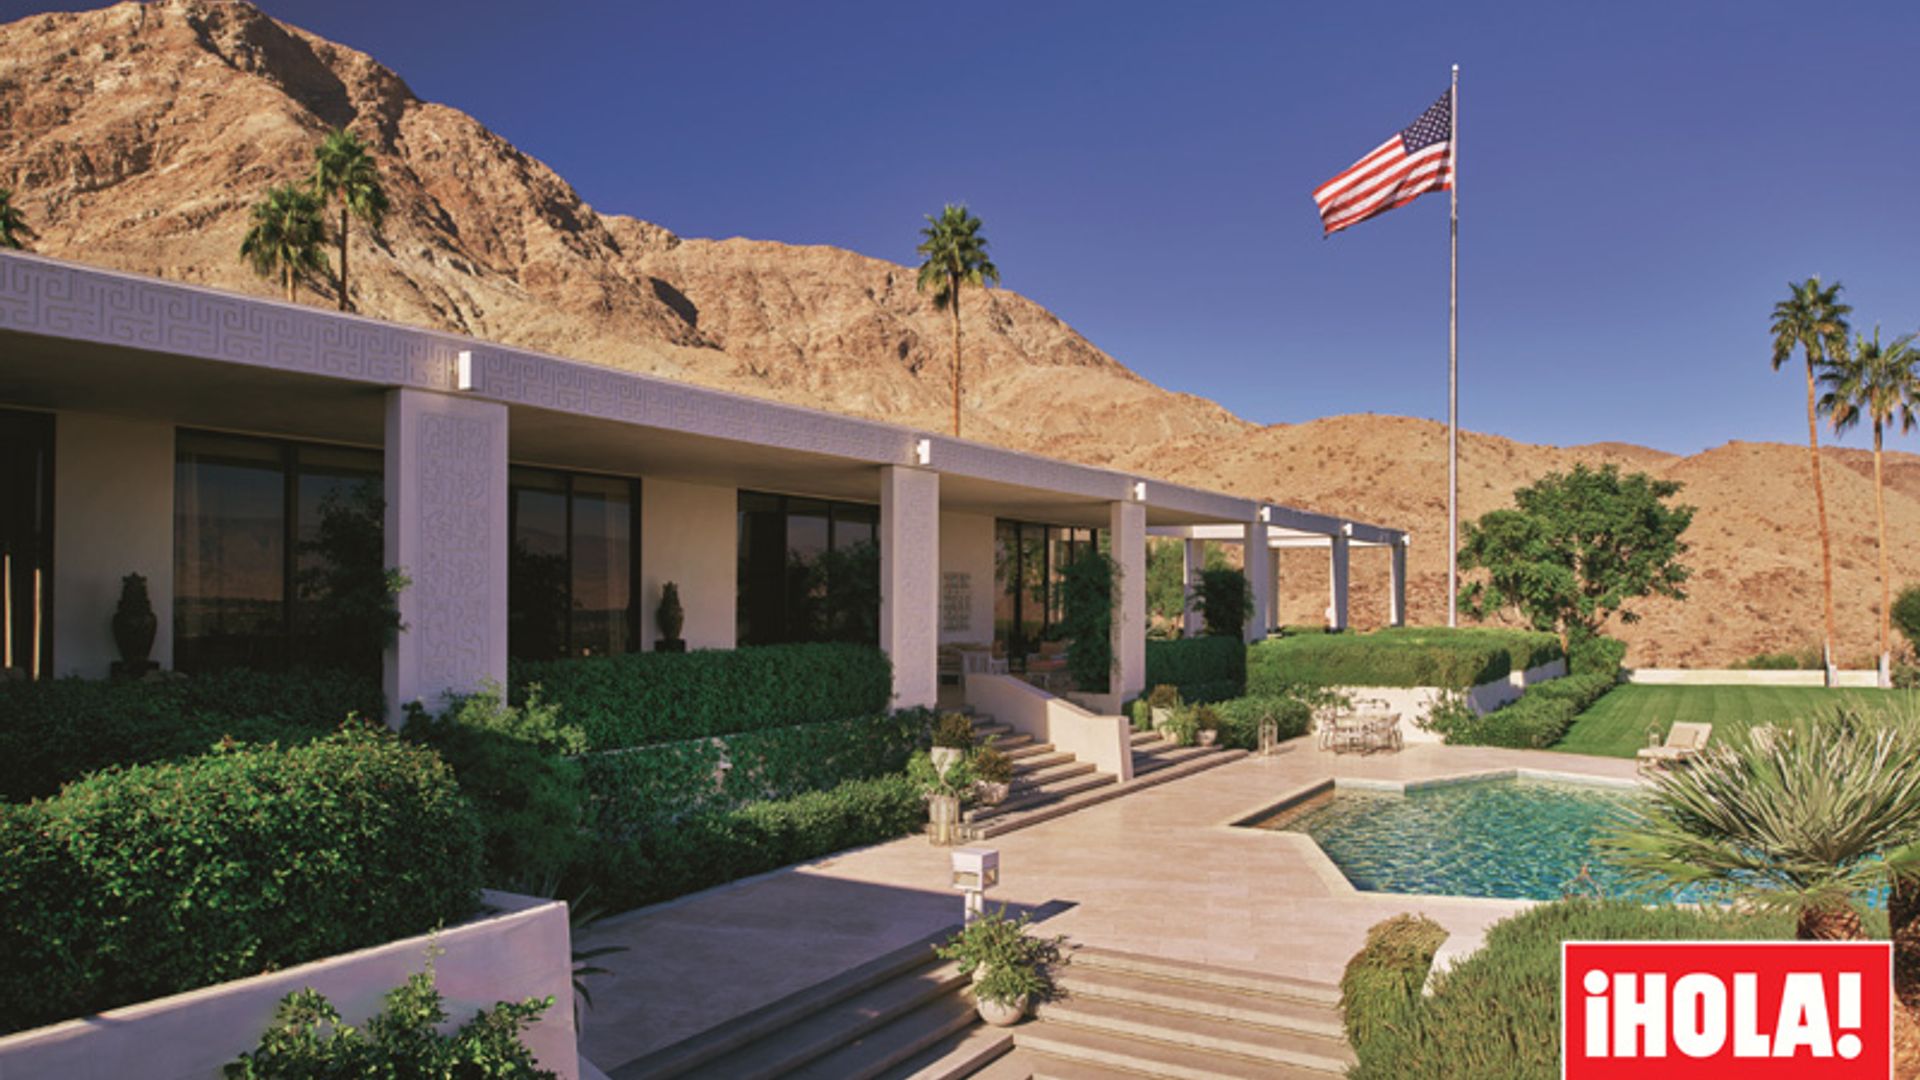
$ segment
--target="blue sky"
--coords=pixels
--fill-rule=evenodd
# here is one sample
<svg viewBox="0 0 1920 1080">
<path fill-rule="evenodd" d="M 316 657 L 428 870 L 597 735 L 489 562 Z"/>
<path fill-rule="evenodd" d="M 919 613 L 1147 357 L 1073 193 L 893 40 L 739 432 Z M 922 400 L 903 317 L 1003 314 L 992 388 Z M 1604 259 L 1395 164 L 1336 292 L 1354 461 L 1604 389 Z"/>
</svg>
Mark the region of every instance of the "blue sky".
<svg viewBox="0 0 1920 1080">
<path fill-rule="evenodd" d="M 420 95 L 467 111 L 568 178 L 598 210 L 638 215 L 690 236 L 744 236 L 840 246 L 908 262 L 921 214 L 961 199 L 981 215 L 1006 284 L 1043 303 L 1119 359 L 1162 385 L 1211 397 L 1258 422 L 1287 422 L 1358 410 L 1445 417 L 1446 200 L 1436 194 L 1323 242 L 1309 191 L 1414 118 L 1445 89 L 1450 62 L 1462 64 L 1462 422 L 1475 429 L 1558 445 L 1618 439 L 1689 452 L 1733 439 L 1805 440 L 1799 373 L 1769 370 L 1766 314 L 1789 280 L 1813 273 L 1844 280 L 1860 325 L 1920 329 L 1920 94 L 1913 74 L 1920 5 L 1904 3 L 1413 4 L 1027 2 L 948 5 L 853 3 L 546 4 L 534 18 L 527 3 L 265 0 L 269 13 L 369 52 L 397 70 Z"/>
</svg>

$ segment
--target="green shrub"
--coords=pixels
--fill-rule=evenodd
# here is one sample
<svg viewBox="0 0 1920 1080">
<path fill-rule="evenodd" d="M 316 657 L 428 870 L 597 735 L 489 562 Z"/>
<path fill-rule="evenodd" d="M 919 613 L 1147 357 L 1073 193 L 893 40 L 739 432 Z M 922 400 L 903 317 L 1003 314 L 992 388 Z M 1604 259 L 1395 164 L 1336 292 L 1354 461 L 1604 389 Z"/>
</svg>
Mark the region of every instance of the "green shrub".
<svg viewBox="0 0 1920 1080">
<path fill-rule="evenodd" d="M 1097 550 L 1087 549 L 1062 570 L 1063 617 L 1057 628 L 1068 642 L 1066 664 L 1076 688 L 1084 692 L 1105 693 L 1109 685 L 1113 663 L 1111 634 L 1113 585 L 1119 574 L 1117 565 L 1111 557 Z"/>
<path fill-rule="evenodd" d="M 1564 736 L 1577 717 L 1616 685 L 1616 676 L 1607 674 L 1570 675 L 1535 685 L 1514 702 L 1481 717 L 1464 708 L 1436 709 L 1427 726 L 1443 735 L 1448 744 L 1540 749 L 1552 746 Z"/>
<path fill-rule="evenodd" d="M 1202 570 L 1195 603 L 1204 619 L 1204 633 L 1211 637 L 1225 637 L 1237 640 L 1243 639 L 1253 604 L 1252 590 L 1246 575 L 1238 568 L 1217 567 Z"/>
<path fill-rule="evenodd" d="M 385 735 L 351 730 L 287 750 L 271 746 L 229 748 L 196 759 L 105 772 L 70 785 L 55 798 L 0 809 L 0 1030 L 27 1027 L 407 937 L 468 916 L 476 904 L 481 868 L 480 830 L 449 769 L 430 752 Z"/>
<path fill-rule="evenodd" d="M 1172 685 L 1185 700 L 1213 702 L 1242 696 L 1246 691 L 1247 665 L 1247 647 L 1238 637 L 1207 636 L 1194 638 L 1147 642 L 1145 677 L 1147 686 Z"/>
<path fill-rule="evenodd" d="M 285 745 L 307 741 L 336 730 L 353 714 L 372 726 L 383 723 L 384 706 L 377 680 L 335 672 L 263 673 L 235 669 L 225 672 L 152 681 L 57 680 L 0 682 L 0 801 L 19 801 L 53 794 L 62 784 L 108 766 L 171 760 L 203 754 L 225 737 L 248 742 L 278 741 Z"/>
<path fill-rule="evenodd" d="M 453 769 L 462 792 L 473 802 L 483 832 L 487 883 L 524 892 L 524 886 L 562 875 L 574 861 L 581 844 L 587 793 L 582 766 L 572 757 L 586 750 L 586 737 L 578 727 L 560 722 L 558 706 L 542 703 L 534 692 L 522 708 L 505 706 L 497 686 L 453 701 L 436 717 L 428 714 L 416 704 L 410 705 L 403 736 L 433 748 Z"/>
<path fill-rule="evenodd" d="M 1219 742 L 1225 747 L 1257 750 L 1260 724 L 1269 718 L 1276 722 L 1277 738 L 1283 741 L 1306 733 L 1311 729 L 1312 711 L 1308 702 L 1292 696 L 1257 697 L 1249 696 L 1220 702 L 1214 707 L 1220 719 Z"/>
<path fill-rule="evenodd" d="M 1504 678 L 1511 672 L 1545 664 L 1564 655 L 1553 634 L 1485 628 L 1454 629 L 1418 628 L 1389 628 L 1366 634 L 1308 634 L 1258 642 L 1247 650 L 1247 693 L 1258 696 L 1282 693 L 1286 687 L 1301 684 L 1328 686 L 1428 686 L 1461 689 Z"/>
<path fill-rule="evenodd" d="M 1401 914 L 1370 927 L 1364 947 L 1348 962 L 1341 980 L 1341 1002 L 1351 1046 L 1368 1045 L 1384 1026 L 1401 1024 L 1415 1006 L 1428 977 L 1434 956 L 1449 934 L 1442 926 L 1424 915 Z"/>
<path fill-rule="evenodd" d="M 552 998 L 497 1003 L 481 1011 L 449 1035 L 438 1030 L 449 1018 L 430 966 L 384 996 L 384 1009 L 361 1028 L 347 1025 L 325 996 L 310 988 L 287 995 L 279 1004 L 273 1022 L 254 1049 L 223 1069 L 228 1080 L 283 1080 L 287 1078 L 425 1077 L 552 1078 L 557 1074 L 539 1068 L 520 1036 L 553 1002 Z"/>
<path fill-rule="evenodd" d="M 1628 647 L 1625 641 L 1601 634 L 1580 634 L 1569 642 L 1568 653 L 1569 675 L 1599 674 L 1617 679 Z"/>
<path fill-rule="evenodd" d="M 512 703 L 523 705 L 529 685 L 540 685 L 543 699 L 561 707 L 564 717 L 584 729 L 594 750 L 608 750 L 866 716 L 885 711 L 892 698 L 892 670 L 887 655 L 872 647 L 836 643 L 812 643 L 679 653 L 649 653 L 553 661 L 517 661 L 509 666 Z"/>
<path fill-rule="evenodd" d="M 1888 614 L 1892 622 L 1906 638 L 1910 647 L 1916 654 L 1920 654 L 1920 584 L 1914 584 L 1903 588 L 1896 598 Z"/>
<path fill-rule="evenodd" d="M 1772 671 L 1819 670 L 1823 668 L 1820 651 L 1816 648 L 1758 654 L 1733 663 L 1734 669 Z"/>
<path fill-rule="evenodd" d="M 728 809 L 700 811 L 635 833 L 623 843 L 598 845 L 591 855 L 590 877 L 597 896 L 616 910 L 652 903 L 849 848 L 894 839 L 923 827 L 928 813 L 919 788 L 903 774 L 847 782 L 830 789 Z"/>
<path fill-rule="evenodd" d="M 1357 1080 L 1396 1080 L 1410 1076 L 1430 1080 L 1481 1080 L 1491 1077 L 1549 1080 L 1560 1075 L 1560 944 L 1568 940 L 1786 939 L 1794 934 L 1791 915 L 1735 915 L 1708 909 L 1650 908 L 1626 901 L 1563 901 L 1538 906 L 1492 926 L 1483 947 L 1433 978 L 1432 993 L 1405 1001 L 1392 994 L 1357 994 L 1347 1006 L 1346 1023 L 1359 1064 L 1347 1074 Z"/>
</svg>

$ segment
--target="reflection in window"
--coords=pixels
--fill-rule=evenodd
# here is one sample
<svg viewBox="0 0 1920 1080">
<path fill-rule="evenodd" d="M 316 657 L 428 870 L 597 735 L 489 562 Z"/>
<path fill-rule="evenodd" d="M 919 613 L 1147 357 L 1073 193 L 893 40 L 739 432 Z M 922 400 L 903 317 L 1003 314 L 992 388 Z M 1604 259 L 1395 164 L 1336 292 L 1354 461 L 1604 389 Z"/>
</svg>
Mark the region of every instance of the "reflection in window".
<svg viewBox="0 0 1920 1080">
<path fill-rule="evenodd" d="M 514 467 L 509 476 L 510 551 L 509 556 L 509 653 L 518 658 L 533 659 L 609 655 L 638 649 L 638 623 L 636 519 L 639 504 L 637 480 Z"/>
<path fill-rule="evenodd" d="M 1029 653 L 1052 635 L 1064 616 L 1064 590 L 1061 586 L 1065 566 L 1102 543 L 1105 532 L 1089 528 L 1050 526 L 997 519 L 995 526 L 995 637 L 1018 670 Z"/>
<path fill-rule="evenodd" d="M 739 496 L 738 545 L 737 640 L 744 645 L 808 641 L 839 641 L 878 644 L 879 577 L 878 512 L 874 506 L 742 491 Z"/>
</svg>

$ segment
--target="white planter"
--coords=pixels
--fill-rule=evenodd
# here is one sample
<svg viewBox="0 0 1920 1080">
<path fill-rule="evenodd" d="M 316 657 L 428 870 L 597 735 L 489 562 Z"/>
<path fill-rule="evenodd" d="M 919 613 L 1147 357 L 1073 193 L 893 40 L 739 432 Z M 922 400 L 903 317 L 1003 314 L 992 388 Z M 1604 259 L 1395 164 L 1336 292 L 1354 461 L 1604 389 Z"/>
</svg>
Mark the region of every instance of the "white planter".
<svg viewBox="0 0 1920 1080">
<path fill-rule="evenodd" d="M 982 781 L 976 785 L 976 791 L 980 802 L 985 805 L 991 806 L 1000 804 L 1009 796 L 1011 783 L 994 783 Z"/>
<path fill-rule="evenodd" d="M 572 1004 L 570 933 L 566 905 L 556 901 L 488 891 L 482 899 L 495 910 L 457 926 L 252 977 L 222 983 L 0 1038 L 0 1077 L 140 1077 L 144 1080 L 203 1080 L 220 1076 L 223 1066 L 254 1048 L 272 1022 L 280 998 L 308 986 L 324 994 L 349 1024 L 359 1025 L 381 1010 L 385 994 L 425 967 L 429 947 L 436 949 L 435 979 L 451 1018 L 460 1023 L 500 1001 L 553 995 L 555 1003 L 523 1037 L 541 1065 L 568 1080 L 579 1077 Z"/>
<path fill-rule="evenodd" d="M 1161 730 L 1172 717 L 1172 710 L 1167 708 L 1150 707 L 1151 726 L 1156 730 Z"/>
<path fill-rule="evenodd" d="M 967 754 L 966 749 L 935 746 L 930 751 L 930 757 L 935 770 L 943 776 L 962 760 Z"/>
<path fill-rule="evenodd" d="M 1197 742 L 1200 747 L 1212 747 L 1215 743 L 1217 739 L 1217 731 L 1212 729 L 1200 729 L 1197 733 Z"/>
<path fill-rule="evenodd" d="M 1010 1027 L 1024 1018 L 1029 1002 L 1027 996 L 1023 995 L 1017 1001 L 1009 1003 L 996 1002 L 983 999 L 976 999 L 977 1010 L 983 1021 L 992 1026 L 999 1027 Z"/>
</svg>

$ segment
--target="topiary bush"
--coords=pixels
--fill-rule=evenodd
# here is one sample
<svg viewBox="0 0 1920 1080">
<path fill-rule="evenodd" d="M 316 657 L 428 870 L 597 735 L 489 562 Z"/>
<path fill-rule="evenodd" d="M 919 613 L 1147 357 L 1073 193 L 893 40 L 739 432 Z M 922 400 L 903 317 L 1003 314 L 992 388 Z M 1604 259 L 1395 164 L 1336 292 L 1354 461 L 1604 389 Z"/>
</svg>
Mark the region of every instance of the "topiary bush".
<svg viewBox="0 0 1920 1080">
<path fill-rule="evenodd" d="M 1247 696 L 1221 702 L 1214 706 L 1219 719 L 1220 744 L 1228 748 L 1258 749 L 1260 724 L 1271 718 L 1276 724 L 1277 738 L 1282 741 L 1307 733 L 1311 729 L 1312 711 L 1308 702 L 1292 696 Z"/>
<path fill-rule="evenodd" d="M 1430 1080 L 1483 1080 L 1488 1077 L 1547 1078 L 1560 1076 L 1560 944 L 1569 940 L 1791 939 L 1793 917 L 1779 914 L 1737 914 L 1710 909 L 1642 906 L 1628 901 L 1573 901 L 1543 904 L 1493 925 L 1482 948 L 1432 978 L 1431 994 L 1406 999 L 1395 993 L 1356 993 L 1346 1005 L 1346 1025 L 1359 1062 L 1347 1075 L 1356 1080 L 1396 1080 L 1410 1076 Z"/>
<path fill-rule="evenodd" d="M 680 653 L 648 653 L 548 661 L 515 661 L 509 666 L 511 703 L 524 706 L 530 686 L 538 685 L 543 699 L 560 707 L 570 723 L 580 725 L 595 750 L 623 749 L 680 740 L 868 716 L 884 712 L 892 699 L 892 670 L 887 656 L 874 647 L 839 643 L 808 643 Z"/>
<path fill-rule="evenodd" d="M 0 801 L 21 801 L 53 794 L 64 783 L 105 767 L 176 759 L 203 754 L 222 739 L 290 745 L 329 734 L 354 715 L 366 726 L 383 725 L 384 706 L 378 680 L 348 673 L 304 671 L 277 673 L 234 670 L 150 681 L 110 681 L 73 678 L 0 683 Z"/>
<path fill-rule="evenodd" d="M 1384 1026 L 1405 1024 L 1427 980 L 1435 954 L 1448 935 L 1444 927 L 1424 915 L 1399 914 L 1369 928 L 1364 946 L 1347 964 L 1341 980 L 1341 1007 L 1345 1015 L 1349 1041 L 1355 1048 L 1372 1042 Z"/>
<path fill-rule="evenodd" d="M 1062 570 L 1063 617 L 1057 628 L 1068 642 L 1066 664 L 1076 688 L 1084 692 L 1103 693 L 1108 690 L 1113 664 L 1111 633 L 1112 619 L 1112 589 L 1119 576 L 1118 566 L 1110 556 L 1088 548 Z"/>
<path fill-rule="evenodd" d="M 1547 633 L 1494 629 L 1389 628 L 1366 634 L 1307 634 L 1263 641 L 1249 647 L 1247 658 L 1247 693 L 1254 695 L 1276 694 L 1293 685 L 1427 687 L 1462 689 L 1505 678 L 1510 672 L 1540 666 L 1565 655 L 1556 636 Z"/>
<path fill-rule="evenodd" d="M 432 753 L 388 735 L 349 730 L 299 747 L 235 746 L 191 760 L 105 772 L 70 785 L 55 798 L 0 809 L 0 1031 L 24 1028 L 395 940 L 466 918 L 476 906 L 481 878 L 480 829 L 449 768 Z"/>
<path fill-rule="evenodd" d="M 1214 702 L 1242 696 L 1246 691 L 1247 665 L 1247 647 L 1238 637 L 1207 636 L 1147 642 L 1145 677 L 1147 686 L 1171 685 L 1177 688 L 1182 698 L 1190 701 Z"/>
</svg>

